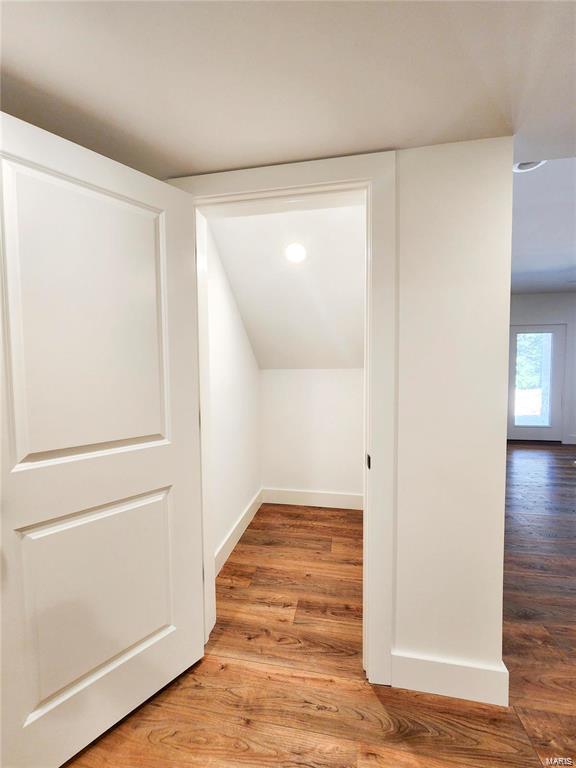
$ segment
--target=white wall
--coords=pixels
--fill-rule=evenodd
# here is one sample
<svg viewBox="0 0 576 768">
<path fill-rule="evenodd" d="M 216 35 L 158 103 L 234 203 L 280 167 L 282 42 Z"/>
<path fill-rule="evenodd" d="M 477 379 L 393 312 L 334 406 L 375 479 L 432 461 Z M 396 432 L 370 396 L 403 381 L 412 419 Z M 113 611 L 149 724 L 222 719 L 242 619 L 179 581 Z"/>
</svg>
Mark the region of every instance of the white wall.
<svg viewBox="0 0 576 768">
<path fill-rule="evenodd" d="M 576 445 L 576 292 L 558 293 L 516 294 L 512 295 L 510 321 L 511 325 L 528 325 L 563 324 L 567 325 L 566 342 L 565 369 L 563 399 L 563 431 L 562 442 Z"/>
<path fill-rule="evenodd" d="M 227 555 L 227 542 L 241 516 L 260 490 L 260 417 L 259 408 L 260 372 L 213 239 L 205 218 L 198 213 L 197 222 L 197 240 L 199 275 L 199 300 L 203 476 L 204 518 L 207 525 L 206 533 L 212 550 L 217 557 L 217 567 Z"/>
<path fill-rule="evenodd" d="M 406 150 L 397 153 L 397 251 L 399 263 L 399 319 L 396 621 L 393 666 L 393 685 L 503 703 L 507 696 L 507 674 L 501 660 L 506 427 L 507 421 L 508 340 L 511 264 L 512 141 L 507 138 Z"/>
<path fill-rule="evenodd" d="M 363 369 L 275 369 L 261 371 L 262 484 L 265 489 L 281 489 L 295 491 L 320 491 L 358 497 L 356 506 L 360 506 L 363 487 Z M 351 499 L 342 499 L 342 506 L 350 505 Z"/>
</svg>

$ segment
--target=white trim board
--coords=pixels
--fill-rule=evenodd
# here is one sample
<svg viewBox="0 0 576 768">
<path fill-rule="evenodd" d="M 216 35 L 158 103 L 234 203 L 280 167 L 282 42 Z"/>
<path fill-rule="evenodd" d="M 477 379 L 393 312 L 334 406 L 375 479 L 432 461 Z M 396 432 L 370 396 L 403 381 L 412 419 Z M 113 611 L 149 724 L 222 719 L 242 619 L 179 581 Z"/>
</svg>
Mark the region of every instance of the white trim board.
<svg viewBox="0 0 576 768">
<path fill-rule="evenodd" d="M 489 665 L 478 662 L 465 662 L 458 660 L 420 656 L 407 652 L 392 650 L 392 687 L 403 688 L 508 707 L 508 690 L 509 678 L 508 671 L 503 662 L 496 665 Z"/>
<path fill-rule="evenodd" d="M 241 514 L 227 536 L 217 549 L 215 555 L 215 573 L 218 574 L 258 510 L 262 502 L 262 490 L 259 490 L 255 495 Z"/>
<path fill-rule="evenodd" d="M 363 494 L 323 491 L 291 489 L 271 488 L 262 488 L 262 502 L 267 503 L 286 504 L 302 506 L 311 506 L 331 508 L 363 510 Z"/>
</svg>

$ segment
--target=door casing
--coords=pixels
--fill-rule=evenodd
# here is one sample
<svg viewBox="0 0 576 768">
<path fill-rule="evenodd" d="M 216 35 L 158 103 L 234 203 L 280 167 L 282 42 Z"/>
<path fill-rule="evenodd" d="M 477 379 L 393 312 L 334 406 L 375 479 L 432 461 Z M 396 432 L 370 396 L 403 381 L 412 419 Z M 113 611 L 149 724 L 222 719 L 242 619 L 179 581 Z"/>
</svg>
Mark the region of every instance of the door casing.
<svg viewBox="0 0 576 768">
<path fill-rule="evenodd" d="M 364 492 L 363 662 L 369 682 L 390 685 L 394 634 L 394 580 L 396 541 L 396 470 L 397 420 L 396 409 L 397 371 L 397 270 L 395 232 L 395 171 L 396 153 L 392 151 L 173 179 L 169 182 L 192 194 L 194 208 L 250 200 L 348 190 L 364 190 L 366 198 L 365 414 L 366 452 L 371 456 L 371 470 L 365 468 Z M 205 545 L 205 627 L 207 636 L 214 625 L 216 616 L 215 603 L 214 554 Z"/>
</svg>

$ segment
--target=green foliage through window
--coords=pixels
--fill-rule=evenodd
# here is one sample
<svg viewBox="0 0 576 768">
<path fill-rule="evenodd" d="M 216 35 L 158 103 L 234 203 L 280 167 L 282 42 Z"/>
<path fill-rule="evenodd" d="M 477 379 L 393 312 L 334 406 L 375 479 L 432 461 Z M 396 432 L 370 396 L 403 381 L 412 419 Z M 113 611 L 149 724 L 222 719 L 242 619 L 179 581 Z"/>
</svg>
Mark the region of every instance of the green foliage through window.
<svg viewBox="0 0 576 768">
<path fill-rule="evenodd" d="M 546 368 L 544 362 L 550 355 L 551 334 L 545 333 L 523 333 L 517 335 L 516 381 L 516 389 L 538 389 L 543 387 L 543 374 Z"/>
</svg>

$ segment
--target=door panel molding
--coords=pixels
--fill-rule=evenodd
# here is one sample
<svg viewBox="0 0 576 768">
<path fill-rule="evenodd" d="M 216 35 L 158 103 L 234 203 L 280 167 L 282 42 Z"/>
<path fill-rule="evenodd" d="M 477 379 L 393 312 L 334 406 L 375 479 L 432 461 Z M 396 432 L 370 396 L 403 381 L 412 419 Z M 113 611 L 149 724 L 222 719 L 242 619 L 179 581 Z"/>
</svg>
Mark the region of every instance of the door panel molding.
<svg viewBox="0 0 576 768">
<path fill-rule="evenodd" d="M 53 709 L 90 686 L 95 682 L 107 674 L 113 672 L 116 668 L 163 639 L 176 630 L 175 625 L 171 624 L 160 628 L 93 670 L 81 677 L 52 696 L 40 702 L 36 708 L 25 720 L 24 727 L 28 726 L 47 714 Z"/>
<path fill-rule="evenodd" d="M 84 453 L 87 446 L 167 433 L 166 363 L 164 353 L 165 323 L 163 275 L 165 254 L 163 211 L 68 178 L 64 180 L 47 169 L 33 168 L 2 158 L 3 176 L 9 341 L 14 433 L 14 455 L 17 463 L 42 454 L 76 449 Z M 156 315 L 156 338 L 150 338 L 148 350 L 139 349 L 139 369 L 106 370 L 105 360 L 112 359 L 122 345 L 130 346 L 139 342 L 138 331 L 143 322 L 151 325 Z M 128 294 L 133 273 L 143 284 L 141 290 L 153 290 L 157 305 L 135 306 L 133 317 L 123 307 L 123 289 Z M 90 395 L 95 405 L 92 415 L 70 399 L 83 397 L 93 378 L 101 378 L 101 387 L 93 387 Z M 93 313 L 94 323 L 82 327 L 86 340 L 68 331 L 79 313 Z M 67 367 L 68 390 L 49 386 L 52 376 Z M 84 218 L 94 220 L 94 230 L 89 243 L 80 240 Z M 40 342 L 43 332 L 62 341 L 49 350 Z M 139 400 L 130 401 L 129 394 L 145 384 Z M 48 292 L 41 289 L 41 282 L 49 284 L 55 274 L 59 276 Z M 113 268 L 119 285 L 112 285 L 107 278 Z M 109 374 L 115 375 L 114 387 L 106 388 Z M 100 372 L 92 362 L 98 357 L 104 362 Z M 138 265 L 146 266 L 146 273 L 137 274 Z M 125 247 L 131 239 L 135 250 Z M 98 292 L 107 298 L 101 302 Z"/>
</svg>

